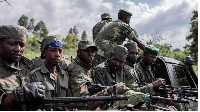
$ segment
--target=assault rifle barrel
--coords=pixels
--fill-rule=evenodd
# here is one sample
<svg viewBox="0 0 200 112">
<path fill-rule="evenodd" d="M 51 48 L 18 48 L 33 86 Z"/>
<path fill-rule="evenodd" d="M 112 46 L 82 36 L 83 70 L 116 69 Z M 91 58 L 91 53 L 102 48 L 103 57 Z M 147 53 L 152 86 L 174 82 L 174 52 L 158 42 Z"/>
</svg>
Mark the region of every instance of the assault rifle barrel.
<svg viewBox="0 0 200 112">
<path fill-rule="evenodd" d="M 41 103 L 67 103 L 76 102 L 80 102 L 95 101 L 108 101 L 123 100 L 128 100 L 129 96 L 125 96 L 120 95 L 116 96 L 101 96 L 91 97 L 87 96 L 81 97 L 62 97 L 50 98 L 46 98 L 42 100 L 41 99 Z"/>
<path fill-rule="evenodd" d="M 186 100 L 179 100 L 168 98 L 166 98 L 158 96 L 150 96 L 150 99 L 156 100 L 160 100 L 169 101 L 181 103 L 188 103 L 190 101 Z"/>
</svg>

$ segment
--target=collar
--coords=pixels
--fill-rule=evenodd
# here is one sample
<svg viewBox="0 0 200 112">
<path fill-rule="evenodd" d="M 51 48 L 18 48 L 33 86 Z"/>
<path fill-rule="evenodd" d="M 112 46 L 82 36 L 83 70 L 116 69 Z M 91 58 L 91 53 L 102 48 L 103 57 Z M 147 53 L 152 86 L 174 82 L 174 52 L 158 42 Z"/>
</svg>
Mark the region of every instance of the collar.
<svg viewBox="0 0 200 112">
<path fill-rule="evenodd" d="M 46 66 L 45 67 L 45 63 L 43 63 L 40 67 L 42 73 L 46 74 L 50 74 L 50 73 Z M 57 66 L 56 67 L 58 71 L 58 73 L 59 71 L 61 75 L 64 75 L 64 70 L 61 69 L 59 65 Z"/>
</svg>

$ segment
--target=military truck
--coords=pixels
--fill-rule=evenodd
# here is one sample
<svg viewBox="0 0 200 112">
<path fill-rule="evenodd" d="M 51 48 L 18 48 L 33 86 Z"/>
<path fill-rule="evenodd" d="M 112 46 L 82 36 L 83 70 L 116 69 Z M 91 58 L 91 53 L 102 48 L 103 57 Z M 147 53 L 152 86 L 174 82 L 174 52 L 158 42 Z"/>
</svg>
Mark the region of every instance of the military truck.
<svg viewBox="0 0 200 112">
<path fill-rule="evenodd" d="M 197 111 L 198 109 L 198 78 L 196 74 L 193 69 L 192 65 L 196 64 L 195 63 L 195 61 L 189 56 L 185 58 L 184 63 L 174 59 L 165 57 L 157 57 L 155 65 L 155 77 L 158 78 L 162 78 L 166 80 L 166 85 L 170 85 L 170 87 L 175 87 L 179 89 L 181 93 L 177 93 L 178 97 L 183 97 L 181 98 L 189 100 L 189 104 L 180 104 L 182 105 L 180 110 L 187 110 L 185 111 L 192 110 Z M 181 91 L 185 88 L 190 88 L 184 91 L 189 93 L 183 93 L 183 91 Z M 172 88 L 167 88 L 166 90 L 170 92 L 171 92 L 170 89 Z M 167 90 L 168 89 L 170 90 Z"/>
<path fill-rule="evenodd" d="M 190 57 L 189 56 L 185 58 L 185 62 L 183 63 L 177 60 L 171 58 L 163 57 L 157 57 L 156 63 L 155 66 L 155 77 L 160 78 L 164 78 L 166 80 L 166 84 L 168 85 L 177 86 L 190 86 L 192 88 L 198 88 L 198 78 L 196 74 L 193 69 L 192 65 L 194 65 L 195 61 Z"/>
</svg>

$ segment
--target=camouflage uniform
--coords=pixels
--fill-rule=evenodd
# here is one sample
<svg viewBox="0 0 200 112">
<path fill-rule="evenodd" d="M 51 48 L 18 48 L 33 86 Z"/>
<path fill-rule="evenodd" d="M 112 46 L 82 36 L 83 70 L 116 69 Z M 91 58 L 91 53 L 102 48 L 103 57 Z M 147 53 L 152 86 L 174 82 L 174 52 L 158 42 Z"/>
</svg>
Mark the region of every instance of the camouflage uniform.
<svg viewBox="0 0 200 112">
<path fill-rule="evenodd" d="M 47 98 L 56 97 L 62 97 L 71 96 L 71 91 L 69 87 L 69 77 L 67 72 L 62 69 L 58 64 L 56 67 L 57 71 L 56 72 L 58 73 L 50 73 L 46 66 L 44 62 L 47 59 L 41 59 L 40 57 L 42 63 L 40 67 L 35 69 L 34 70 L 30 72 L 29 76 L 30 78 L 30 82 L 43 82 L 45 87 L 46 87 L 45 94 Z M 58 47 L 63 48 L 61 41 L 61 38 L 57 36 L 48 36 L 42 40 L 41 47 L 42 50 L 46 50 L 51 47 Z M 56 42 L 58 43 L 55 43 Z"/>
<path fill-rule="evenodd" d="M 109 61 L 110 60 L 106 60 L 106 61 L 102 63 L 95 68 L 95 74 L 94 72 L 95 76 L 95 83 L 98 84 L 104 85 L 107 86 L 112 86 L 111 82 L 115 81 L 116 82 L 121 82 L 125 83 L 126 82 L 125 80 L 125 76 L 129 76 L 131 74 L 126 74 L 127 72 L 126 73 L 122 67 L 122 69 L 120 73 L 114 74 L 112 73 L 108 65 Z"/>
<path fill-rule="evenodd" d="M 30 79 L 30 82 L 43 82 L 43 83 L 46 88 L 45 92 L 46 98 L 59 97 L 67 97 L 65 96 L 70 97 L 71 95 L 71 91 L 69 87 L 69 77 L 67 72 L 60 68 L 62 67 L 58 66 L 57 67 L 58 72 L 56 76 L 58 77 L 54 77 L 54 74 L 50 73 L 48 69 L 46 67 L 44 62 L 40 67 L 35 69 L 31 71 L 29 75 Z"/>
<path fill-rule="evenodd" d="M 0 77 L 1 77 L 0 80 L 0 90 L 1 88 L 4 92 L 8 93 L 11 93 L 14 88 L 15 90 L 15 88 L 20 86 L 22 83 L 26 83 L 24 81 L 24 77 L 29 73 L 31 69 L 30 65 L 32 64 L 30 60 L 22 56 L 20 60 L 19 61 L 19 67 L 15 67 L 15 66 L 10 64 L 4 60 L 2 59 L 0 59 L 0 74 L 1 72 Z"/>
<path fill-rule="evenodd" d="M 141 59 L 139 63 L 137 63 L 136 67 L 135 65 L 135 70 L 138 75 L 139 81 L 138 80 L 138 85 L 137 84 L 131 85 L 133 86 L 132 88 L 136 91 L 140 91 L 140 92 L 153 94 L 153 86 L 152 82 L 156 81 L 155 80 L 154 73 L 151 68 L 151 66 L 145 66 L 143 62 L 143 59 Z M 142 87 L 138 87 L 139 84 L 139 86 L 143 86 Z"/>
<path fill-rule="evenodd" d="M 74 58 L 70 64 L 69 63 L 68 70 L 67 68 L 70 78 L 70 85 L 72 92 L 72 96 L 78 97 L 83 96 L 91 96 L 87 88 L 92 84 L 94 84 L 94 80 L 91 72 L 93 72 L 93 68 L 91 64 L 92 63 L 86 63 L 82 61 L 79 57 L 78 55 L 75 59 Z M 96 51 L 97 49 L 94 43 L 90 41 L 80 41 L 78 45 L 78 49 L 85 49 L 89 47 L 93 47 Z M 97 110 L 99 106 L 101 106 L 103 103 L 103 101 L 90 101 L 92 102 L 88 102 L 88 107 L 87 105 L 86 109 L 93 110 Z M 104 89 L 96 94 L 92 95 L 93 96 L 108 96 L 107 89 Z"/>
<path fill-rule="evenodd" d="M 12 93 L 12 92 L 15 88 L 20 87 L 20 86 L 25 84 L 24 78 L 31 69 L 32 62 L 28 59 L 26 57 L 22 56 L 18 62 L 18 65 L 16 66 L 10 63 L 5 60 L 3 60 L 1 54 L 0 57 L 0 91 L 1 89 L 0 96 L 0 105 L 3 97 L 3 96 L 7 94 L 8 93 Z M 16 25 L 9 25 L 5 26 L 1 26 L 0 29 L 0 38 L 13 39 L 26 39 L 26 34 L 27 30 L 24 27 Z M 15 104 L 10 110 L 17 109 L 17 110 L 21 107 L 17 107 Z"/>
<path fill-rule="evenodd" d="M 105 13 L 101 15 L 102 21 L 98 22 L 93 28 L 93 41 L 95 41 L 98 35 L 98 34 L 104 26 L 105 25 L 113 20 L 112 19 L 110 16 L 110 14 L 106 13 Z M 102 19 L 107 19 L 105 20 Z"/>
<path fill-rule="evenodd" d="M 127 76 L 131 76 L 130 74 L 126 74 L 129 73 L 124 71 L 124 66 L 122 67 L 120 71 L 118 71 L 115 73 L 111 72 L 111 67 L 110 69 L 109 63 L 111 63 L 111 60 L 112 56 L 116 56 L 120 57 L 120 58 L 125 60 L 128 54 L 127 48 L 121 45 L 118 45 L 114 47 L 112 52 L 111 53 L 111 57 L 107 60 L 99 65 L 95 68 L 95 80 L 97 84 L 99 83 L 106 86 L 111 86 L 112 84 L 110 83 L 114 81 L 117 82 L 121 82 L 125 83 L 127 79 L 126 75 Z"/>
<path fill-rule="evenodd" d="M 154 94 L 153 91 L 153 84 L 152 84 L 155 80 L 156 82 L 155 76 L 155 72 L 154 68 L 150 65 L 146 66 L 144 63 L 144 58 L 142 58 L 139 63 L 138 62 L 135 68 L 136 71 L 139 77 L 139 80 L 138 85 L 142 87 L 138 88 L 137 89 L 137 85 L 135 85 L 135 91 L 140 91 L 144 93 L 147 93 Z M 159 51 L 158 49 L 151 45 L 147 45 L 146 47 L 145 45 L 144 52 L 144 53 L 148 53 L 152 55 L 157 56 Z"/>
<path fill-rule="evenodd" d="M 116 21 L 111 22 L 102 29 L 101 32 L 99 32 L 98 36 L 95 42 L 96 45 L 98 49 L 97 54 L 98 55 L 107 59 L 109 58 L 110 54 L 113 49 L 114 46 L 118 45 L 122 45 L 126 38 L 130 39 L 130 40 L 135 37 L 136 37 L 134 33 L 132 28 L 127 24 L 124 22 L 120 20 L 116 20 Z"/>
<path fill-rule="evenodd" d="M 88 91 L 88 87 L 89 85 L 87 84 L 94 84 L 94 79 L 91 72 L 93 72 L 93 68 L 89 65 L 80 60 L 81 59 L 77 56 L 68 67 L 68 72 L 70 76 L 70 84 L 72 91 L 73 96 L 87 96 L 91 94 Z M 103 96 L 108 95 L 107 93 L 107 91 L 103 91 L 99 93 L 98 92 L 98 96 L 105 95 Z"/>
<path fill-rule="evenodd" d="M 126 62 L 124 66 L 124 69 L 127 74 L 131 74 L 129 75 L 127 75 L 126 78 L 126 83 L 127 87 L 132 88 L 130 89 L 135 89 L 132 87 L 135 87 L 139 82 L 140 81 L 136 71 L 135 68 L 136 64 L 133 64 L 127 61 Z"/>
</svg>

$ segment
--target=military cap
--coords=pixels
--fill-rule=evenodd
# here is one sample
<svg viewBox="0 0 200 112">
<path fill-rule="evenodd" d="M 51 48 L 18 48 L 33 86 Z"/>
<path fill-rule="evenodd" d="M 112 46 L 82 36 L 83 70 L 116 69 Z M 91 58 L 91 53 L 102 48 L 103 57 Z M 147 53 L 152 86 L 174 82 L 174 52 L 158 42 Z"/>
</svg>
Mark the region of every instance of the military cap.
<svg viewBox="0 0 200 112">
<path fill-rule="evenodd" d="M 98 50 L 94 42 L 90 41 L 87 41 L 83 40 L 79 42 L 78 45 L 78 49 L 85 49 L 89 47 L 93 47 L 96 51 Z"/>
<path fill-rule="evenodd" d="M 159 52 L 159 49 L 158 49 L 152 45 L 146 45 L 144 49 L 144 52 L 150 53 L 151 54 L 157 56 Z"/>
<path fill-rule="evenodd" d="M 25 40 L 26 40 L 26 36 L 27 30 L 25 27 L 17 25 L 2 25 L 4 26 L 0 26 L 0 38 L 12 39 Z"/>
<path fill-rule="evenodd" d="M 112 53 L 110 54 L 115 55 L 119 55 L 117 56 L 121 57 L 125 59 L 127 57 L 128 53 L 128 49 L 125 47 L 121 45 L 118 45 L 114 47 Z"/>
<path fill-rule="evenodd" d="M 48 36 L 43 39 L 41 43 L 41 49 L 45 49 L 45 47 L 53 42 L 60 42 L 57 44 L 59 45 L 55 47 L 60 47 L 62 45 L 62 41 L 61 37 L 60 37 L 56 35 L 54 36 Z"/>
<path fill-rule="evenodd" d="M 103 13 L 101 16 L 101 18 L 111 18 L 110 14 L 108 13 Z"/>
<path fill-rule="evenodd" d="M 129 11 L 124 9 L 120 9 L 118 13 L 122 13 L 128 15 L 128 16 L 132 16 L 132 13 Z"/>
<path fill-rule="evenodd" d="M 129 42 L 124 45 L 128 50 L 131 49 L 137 50 L 137 43 L 135 42 Z"/>
</svg>

